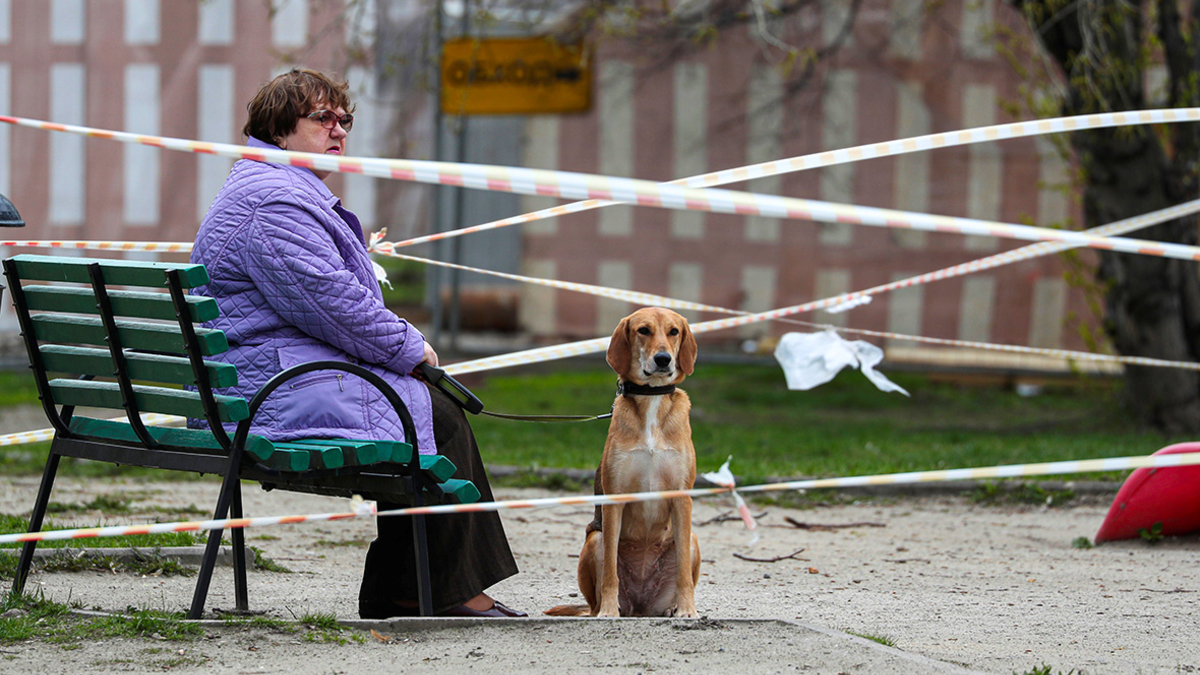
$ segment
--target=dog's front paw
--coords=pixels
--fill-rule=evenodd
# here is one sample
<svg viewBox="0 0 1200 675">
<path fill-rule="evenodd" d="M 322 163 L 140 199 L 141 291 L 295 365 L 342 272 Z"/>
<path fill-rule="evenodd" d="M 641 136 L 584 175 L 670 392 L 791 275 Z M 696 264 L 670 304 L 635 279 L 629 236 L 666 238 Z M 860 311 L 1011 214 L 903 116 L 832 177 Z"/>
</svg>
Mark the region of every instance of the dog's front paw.
<svg viewBox="0 0 1200 675">
<path fill-rule="evenodd" d="M 685 604 L 675 607 L 674 616 L 678 618 L 699 618 L 698 612 L 693 603 Z"/>
<path fill-rule="evenodd" d="M 601 609 L 597 612 L 596 617 L 619 617 L 619 609 L 613 608 L 607 609 L 601 606 Z"/>
</svg>

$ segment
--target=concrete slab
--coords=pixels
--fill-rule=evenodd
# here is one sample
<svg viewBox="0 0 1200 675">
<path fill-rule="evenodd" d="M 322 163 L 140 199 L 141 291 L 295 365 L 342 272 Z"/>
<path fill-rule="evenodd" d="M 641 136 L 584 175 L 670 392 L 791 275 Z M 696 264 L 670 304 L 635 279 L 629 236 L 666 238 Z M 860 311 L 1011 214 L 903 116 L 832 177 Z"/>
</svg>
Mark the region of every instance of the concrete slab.
<svg viewBox="0 0 1200 675">
<path fill-rule="evenodd" d="M 454 670 L 469 662 L 472 672 L 489 673 L 537 672 L 558 673 L 590 672 L 597 668 L 615 668 L 628 673 L 673 672 L 778 673 L 798 671 L 820 673 L 974 673 L 981 672 L 907 652 L 843 632 L 786 620 L 723 619 L 569 618 L 529 618 L 525 619 L 415 618 L 380 621 L 341 621 L 343 626 L 372 631 L 405 656 L 406 672 L 416 673 Z"/>
</svg>

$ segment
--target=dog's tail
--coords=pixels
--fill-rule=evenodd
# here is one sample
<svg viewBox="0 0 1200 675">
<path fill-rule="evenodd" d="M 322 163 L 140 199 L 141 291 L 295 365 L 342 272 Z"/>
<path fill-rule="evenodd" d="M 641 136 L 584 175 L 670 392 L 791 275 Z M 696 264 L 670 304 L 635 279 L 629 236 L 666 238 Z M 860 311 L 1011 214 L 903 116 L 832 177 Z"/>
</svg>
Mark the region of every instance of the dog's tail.
<svg viewBox="0 0 1200 675">
<path fill-rule="evenodd" d="M 588 605 L 585 604 L 581 605 L 559 605 L 544 611 L 543 614 L 553 616 L 590 616 L 591 612 Z"/>
</svg>

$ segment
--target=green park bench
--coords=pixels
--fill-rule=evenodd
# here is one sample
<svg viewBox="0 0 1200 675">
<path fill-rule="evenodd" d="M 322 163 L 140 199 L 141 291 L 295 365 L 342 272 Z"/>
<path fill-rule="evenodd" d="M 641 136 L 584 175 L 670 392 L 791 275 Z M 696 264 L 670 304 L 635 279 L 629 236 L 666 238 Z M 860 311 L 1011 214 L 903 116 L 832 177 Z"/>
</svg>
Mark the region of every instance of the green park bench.
<svg viewBox="0 0 1200 675">
<path fill-rule="evenodd" d="M 235 366 L 206 358 L 228 351 L 225 333 L 197 325 L 218 317 L 216 300 L 185 292 L 209 282 L 203 265 L 24 255 L 4 260 L 4 271 L 42 404 L 55 433 L 30 521 L 29 532 L 40 531 L 61 456 L 113 463 L 223 476 L 212 517 L 242 518 L 241 480 L 258 481 L 262 487 L 345 497 L 353 496 L 417 506 L 432 503 L 474 503 L 481 495 L 470 481 L 452 478 L 457 468 L 446 456 L 419 454 L 412 419 L 402 400 L 382 378 L 357 364 L 329 361 L 299 364 L 273 377 L 250 401 L 214 392 L 237 383 Z M 399 414 L 408 442 L 324 438 L 277 442 L 249 434 L 250 422 L 268 395 L 291 378 L 313 371 L 333 369 L 353 374 L 379 389 Z M 432 614 L 425 516 L 412 516 L 421 614 Z M 223 532 L 215 529 L 209 536 L 188 618 L 201 618 Z M 232 529 L 236 608 L 248 610 L 244 530 Z M 139 413 L 156 413 L 208 420 L 210 430 L 145 425 Z M 37 542 L 26 542 L 22 550 L 12 590 L 22 593 Z M 129 421 L 90 418 L 74 414 L 76 405 L 125 412 Z M 221 423 L 238 423 L 231 439 Z"/>
</svg>

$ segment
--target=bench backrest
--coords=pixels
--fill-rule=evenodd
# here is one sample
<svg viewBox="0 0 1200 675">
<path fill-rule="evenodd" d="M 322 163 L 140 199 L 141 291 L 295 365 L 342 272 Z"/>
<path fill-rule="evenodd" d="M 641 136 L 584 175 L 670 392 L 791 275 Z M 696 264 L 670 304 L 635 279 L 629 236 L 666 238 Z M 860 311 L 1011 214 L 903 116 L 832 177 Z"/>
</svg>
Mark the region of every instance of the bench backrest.
<svg viewBox="0 0 1200 675">
<path fill-rule="evenodd" d="M 248 403 L 242 398 L 211 394 L 211 387 L 228 387 L 237 383 L 236 369 L 231 365 L 203 359 L 229 349 L 224 332 L 196 326 L 219 316 L 214 299 L 186 294 L 186 290 L 209 283 L 203 265 L 28 255 L 19 255 L 4 261 L 4 271 L 44 408 L 59 433 L 71 434 L 67 429 L 74 405 L 125 410 L 140 440 L 150 448 L 158 445 L 138 420 L 137 413 L 157 413 L 207 419 L 223 448 L 230 446 L 220 422 L 236 422 L 248 416 Z M 66 406 L 60 413 L 53 406 Z"/>
<path fill-rule="evenodd" d="M 206 473 L 223 473 L 234 446 L 221 423 L 247 421 L 250 404 L 243 398 L 213 394 L 212 389 L 237 385 L 237 373 L 234 365 L 204 359 L 229 350 L 224 332 L 195 325 L 215 319 L 219 313 L 215 299 L 185 293 L 210 281 L 203 265 L 28 255 L 19 255 L 2 262 L 43 406 L 59 437 L 69 441 L 58 453 L 118 463 Z M 452 479 L 457 467 L 441 455 L 418 455 L 411 444 L 398 441 L 322 439 L 276 442 L 248 433 L 240 449 L 252 460 L 242 465 L 242 477 L 289 489 L 344 496 L 359 494 L 389 501 L 403 500 L 411 493 L 407 482 L 394 480 L 396 475 L 422 475 L 422 486 L 440 499 L 468 503 L 479 500 L 480 492 L 470 481 Z M 160 413 L 208 420 L 210 430 L 145 426 L 138 413 Z M 73 415 L 75 405 L 120 410 L 127 414 L 129 423 Z M 373 474 L 358 471 L 378 464 L 392 465 Z"/>
</svg>

